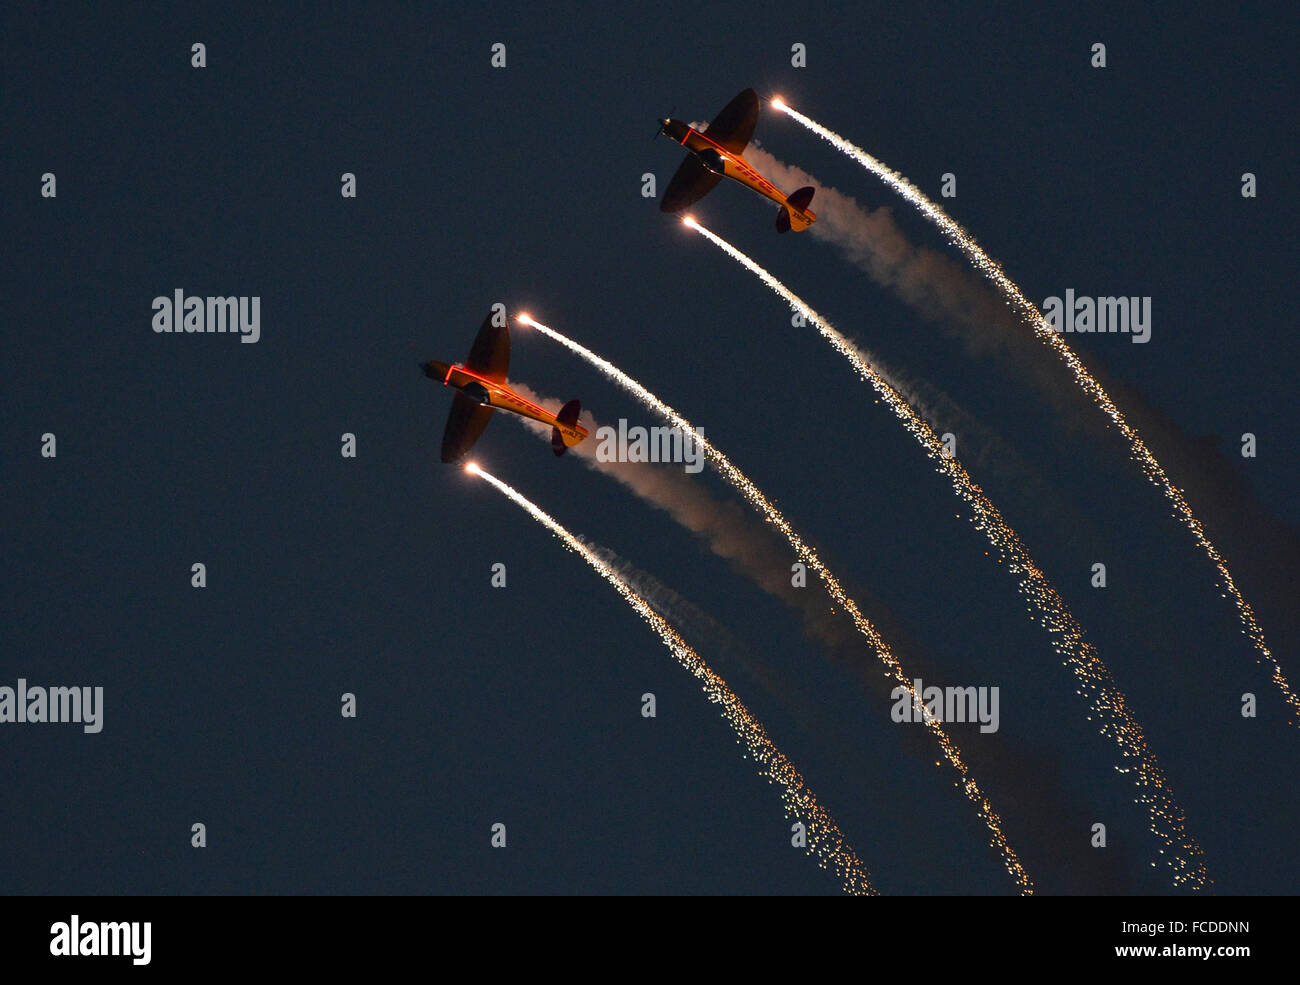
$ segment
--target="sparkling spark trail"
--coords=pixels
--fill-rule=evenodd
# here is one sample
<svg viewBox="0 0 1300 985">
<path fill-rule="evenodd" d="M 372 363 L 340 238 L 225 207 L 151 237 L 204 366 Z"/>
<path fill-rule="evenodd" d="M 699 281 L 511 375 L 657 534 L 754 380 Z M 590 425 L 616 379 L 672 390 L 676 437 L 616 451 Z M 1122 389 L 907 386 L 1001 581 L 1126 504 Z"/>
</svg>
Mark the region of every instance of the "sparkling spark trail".
<svg viewBox="0 0 1300 985">
<path fill-rule="evenodd" d="M 536 321 L 526 314 L 520 314 L 518 319 L 579 355 L 650 408 L 692 437 L 725 479 L 741 493 L 749 504 L 783 535 L 801 561 L 819 576 L 831 597 L 850 617 L 858 631 L 866 638 L 891 677 L 919 704 L 920 699 L 910 674 L 905 671 L 888 644 L 812 548 L 806 544 L 781 513 L 746 475 L 675 410 L 617 367 L 561 333 Z M 1033 883 L 1002 830 L 1002 821 L 972 775 L 959 750 L 938 719 L 926 716 L 925 723 L 942 750 L 943 756 L 959 775 L 957 783 L 972 803 L 992 835 L 991 845 L 999 850 L 1004 866 L 1024 895 L 1033 895 Z"/>
<path fill-rule="evenodd" d="M 465 471 L 482 478 L 548 528 L 570 550 L 580 555 L 650 626 L 682 666 L 697 679 L 710 702 L 720 706 L 722 716 L 746 750 L 746 755 L 760 765 L 759 773 L 780 788 L 785 815 L 803 822 L 806 828 L 806 852 L 815 858 L 820 868 L 832 870 L 841 881 L 845 892 L 856 895 L 877 895 L 864 866 L 829 813 L 822 807 L 796 768 L 773 743 L 762 726 L 725 683 L 682 638 L 673 627 L 608 564 L 568 530 L 524 495 L 472 462 Z"/>
<path fill-rule="evenodd" d="M 688 216 L 683 223 L 701 234 L 759 278 L 794 309 L 807 319 L 875 390 L 936 465 L 936 470 L 950 478 L 955 494 L 972 508 L 974 527 L 983 532 L 1011 574 L 1018 577 L 1018 587 L 1030 610 L 1051 637 L 1053 650 L 1073 672 L 1079 688 L 1099 722 L 1099 733 L 1114 740 L 1123 758 L 1116 771 L 1131 775 L 1137 790 L 1137 802 L 1146 805 L 1150 829 L 1162 845 L 1159 851 L 1168 865 L 1175 885 L 1199 889 L 1209 884 L 1202 848 L 1186 830 L 1186 819 L 1134 716 L 1127 709 L 1127 701 L 1056 589 L 1036 565 L 1020 537 L 956 458 L 946 454 L 938 435 L 897 390 L 864 357 L 858 349 L 794 293 L 751 258 Z"/>
<path fill-rule="evenodd" d="M 925 215 L 998 289 L 1006 301 L 1069 368 L 1078 385 L 1116 426 L 1129 443 L 1130 453 L 1149 482 L 1161 490 L 1173 507 L 1172 517 L 1181 521 L 1217 570 L 1224 588 L 1235 604 L 1243 632 L 1257 652 L 1256 661 L 1271 673 L 1271 678 L 1292 710 L 1291 724 L 1300 728 L 1300 698 L 1292 689 L 1278 660 L 1272 655 L 1253 610 L 1236 585 L 1225 560 L 1210 539 L 1179 488 L 1175 486 L 1138 433 L 1075 352 L 992 258 L 985 252 L 972 235 L 903 176 L 846 139 L 775 99 L 771 104 L 873 173 Z"/>
</svg>

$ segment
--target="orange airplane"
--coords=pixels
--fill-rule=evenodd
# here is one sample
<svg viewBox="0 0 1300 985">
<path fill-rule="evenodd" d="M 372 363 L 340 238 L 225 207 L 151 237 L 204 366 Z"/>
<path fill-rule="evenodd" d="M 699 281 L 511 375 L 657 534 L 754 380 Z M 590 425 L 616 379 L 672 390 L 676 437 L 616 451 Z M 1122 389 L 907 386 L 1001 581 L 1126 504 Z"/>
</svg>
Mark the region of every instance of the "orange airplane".
<svg viewBox="0 0 1300 985">
<path fill-rule="evenodd" d="M 441 460 L 445 463 L 455 462 L 466 454 L 484 430 L 496 407 L 552 426 L 552 450 L 559 456 L 588 437 L 588 431 L 577 423 L 581 408 L 578 400 L 569 400 L 556 416 L 523 397 L 507 385 L 506 378 L 510 352 L 508 327 L 494 325 L 491 313 L 481 326 L 465 364 L 460 366 L 434 361 L 420 364 L 426 376 L 456 390 L 443 438 Z"/>
<path fill-rule="evenodd" d="M 746 89 L 733 99 L 703 131 L 696 130 L 683 121 L 672 119 L 661 119 L 659 131 L 671 137 L 691 152 L 670 181 L 661 201 L 661 212 L 677 213 L 693 204 L 714 188 L 724 176 L 735 180 L 780 205 L 776 221 L 777 232 L 802 231 L 816 221 L 816 215 L 808 208 L 815 190 L 812 186 L 802 187 L 787 197 L 748 163 L 742 155 L 755 129 L 759 107 L 759 99 L 754 89 Z"/>
</svg>

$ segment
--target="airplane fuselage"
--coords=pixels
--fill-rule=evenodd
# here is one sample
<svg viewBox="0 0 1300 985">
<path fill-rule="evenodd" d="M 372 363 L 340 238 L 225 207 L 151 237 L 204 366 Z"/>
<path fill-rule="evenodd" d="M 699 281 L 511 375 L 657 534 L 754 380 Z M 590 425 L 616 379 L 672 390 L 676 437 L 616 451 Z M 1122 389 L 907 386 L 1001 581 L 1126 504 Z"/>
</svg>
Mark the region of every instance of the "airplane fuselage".
<svg viewBox="0 0 1300 985">
<path fill-rule="evenodd" d="M 432 360 L 426 367 L 426 375 L 460 391 L 470 398 L 481 404 L 508 411 L 558 429 L 563 434 L 580 441 L 588 436 L 588 431 L 580 425 L 564 424 L 544 408 L 523 397 L 507 385 L 459 366 Z"/>
<path fill-rule="evenodd" d="M 783 207 L 788 204 L 787 196 L 764 177 L 740 154 L 728 151 L 713 141 L 705 134 L 681 120 L 663 120 L 663 132 L 670 136 L 698 158 L 708 169 L 738 182 Z"/>
</svg>

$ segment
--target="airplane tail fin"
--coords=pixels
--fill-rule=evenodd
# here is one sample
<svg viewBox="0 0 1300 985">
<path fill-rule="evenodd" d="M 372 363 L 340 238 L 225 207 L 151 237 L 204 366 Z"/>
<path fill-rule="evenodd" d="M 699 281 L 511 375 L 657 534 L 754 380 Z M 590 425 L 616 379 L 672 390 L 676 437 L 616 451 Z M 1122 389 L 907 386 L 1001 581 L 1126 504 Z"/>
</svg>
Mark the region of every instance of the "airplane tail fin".
<svg viewBox="0 0 1300 985">
<path fill-rule="evenodd" d="M 553 428 L 551 440 L 552 450 L 556 456 L 562 456 L 567 449 L 578 444 L 587 437 L 587 430 L 577 424 L 581 409 L 580 400 L 574 399 L 567 402 L 557 415 L 558 426 Z"/>
<path fill-rule="evenodd" d="M 816 221 L 816 214 L 807 208 L 813 197 L 815 190 L 814 186 L 804 186 L 786 198 L 787 205 L 781 207 L 776 220 L 777 232 L 784 233 L 792 230 L 802 231 Z"/>
</svg>

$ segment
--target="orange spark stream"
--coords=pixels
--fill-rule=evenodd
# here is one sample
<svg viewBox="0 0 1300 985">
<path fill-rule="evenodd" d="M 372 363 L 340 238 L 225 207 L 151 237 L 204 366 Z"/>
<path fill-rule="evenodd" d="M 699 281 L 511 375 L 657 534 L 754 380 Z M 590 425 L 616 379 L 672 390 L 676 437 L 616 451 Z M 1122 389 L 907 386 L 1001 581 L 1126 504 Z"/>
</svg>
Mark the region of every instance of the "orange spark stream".
<svg viewBox="0 0 1300 985">
<path fill-rule="evenodd" d="M 780 788 L 785 815 L 803 822 L 806 829 L 806 852 L 815 858 L 820 867 L 834 872 L 846 893 L 857 895 L 877 895 L 866 869 L 834 821 L 807 786 L 801 774 L 770 739 L 762 725 L 729 688 L 724 680 L 683 640 L 679 633 L 600 557 L 546 512 L 513 488 L 472 462 L 466 470 L 488 482 L 556 535 L 568 549 L 580 555 L 647 622 L 681 665 L 699 681 L 709 701 L 721 707 L 721 714 L 745 748 L 747 757 L 759 764 L 759 773 Z"/>
<path fill-rule="evenodd" d="M 1011 574 L 1018 577 L 1018 587 L 1030 610 L 1052 638 L 1052 648 L 1070 669 L 1099 724 L 1099 732 L 1115 741 L 1126 764 L 1116 765 L 1117 772 L 1130 774 L 1137 789 L 1136 802 L 1146 805 L 1150 829 L 1162 845 L 1159 852 L 1170 869 L 1174 884 L 1200 890 L 1211 881 L 1206 871 L 1203 850 L 1186 829 L 1186 819 L 1144 735 L 1110 673 L 1053 585 L 1036 565 L 1020 537 L 956 458 L 946 454 L 939 437 L 907 401 L 869 362 L 857 348 L 795 294 L 751 258 L 688 216 L 684 221 L 759 278 L 812 324 L 874 389 L 936 465 L 936 470 L 949 478 L 957 496 L 971 506 L 974 526 L 983 532 Z"/>
<path fill-rule="evenodd" d="M 1041 312 L 967 231 L 907 179 L 843 137 L 775 99 L 773 105 L 876 175 L 929 219 L 994 284 L 1011 307 L 1030 325 L 1036 336 L 1068 366 L 1077 383 L 1128 440 L 1131 455 L 1147 479 L 1161 491 L 1173 506 L 1173 517 L 1182 521 L 1217 570 L 1222 584 L 1234 603 L 1245 634 L 1257 652 L 1257 662 L 1271 671 L 1272 680 L 1294 712 L 1290 722 L 1300 728 L 1300 697 L 1293 691 L 1279 663 L 1270 650 L 1251 606 L 1238 588 L 1221 553 L 1209 539 L 1199 519 L 1193 513 L 1181 490 L 1175 486 L 1136 430 L 1058 331 L 1054 331 Z"/>
<path fill-rule="evenodd" d="M 517 319 L 573 351 L 695 440 L 724 478 L 740 492 L 753 508 L 783 535 L 801 561 L 819 576 L 831 597 L 847 613 L 892 677 L 915 702 L 920 702 L 912 676 L 903 669 L 888 644 L 812 548 L 806 544 L 781 513 L 746 475 L 675 410 L 619 368 L 573 340 L 524 314 Z M 941 748 L 944 757 L 959 774 L 957 783 L 972 803 L 992 835 L 991 844 L 999 850 L 1004 866 L 1024 895 L 1033 895 L 1033 883 L 1002 829 L 1002 821 L 972 775 L 959 750 L 938 719 L 927 716 L 924 722 Z"/>
</svg>

